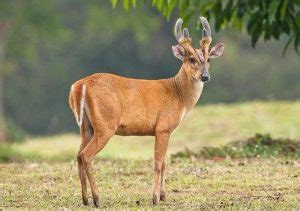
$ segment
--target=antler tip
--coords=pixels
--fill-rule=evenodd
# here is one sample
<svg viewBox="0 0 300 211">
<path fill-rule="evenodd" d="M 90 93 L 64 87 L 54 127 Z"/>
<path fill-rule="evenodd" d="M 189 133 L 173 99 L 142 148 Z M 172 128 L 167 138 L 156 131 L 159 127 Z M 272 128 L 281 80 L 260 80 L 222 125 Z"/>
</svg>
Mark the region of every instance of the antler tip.
<svg viewBox="0 0 300 211">
<path fill-rule="evenodd" d="M 177 41 L 179 42 L 182 37 L 182 26 L 183 22 L 182 18 L 178 18 L 175 24 L 174 31 L 175 36 Z"/>
<path fill-rule="evenodd" d="M 181 23 L 182 24 L 183 23 L 183 19 L 182 18 L 178 18 L 176 22 L 177 23 Z"/>
<path fill-rule="evenodd" d="M 209 36 L 210 38 L 211 34 L 211 30 L 208 22 L 206 18 L 202 16 L 199 17 L 201 24 L 202 22 L 203 30 L 203 36 L 206 36 L 204 37 Z"/>
</svg>

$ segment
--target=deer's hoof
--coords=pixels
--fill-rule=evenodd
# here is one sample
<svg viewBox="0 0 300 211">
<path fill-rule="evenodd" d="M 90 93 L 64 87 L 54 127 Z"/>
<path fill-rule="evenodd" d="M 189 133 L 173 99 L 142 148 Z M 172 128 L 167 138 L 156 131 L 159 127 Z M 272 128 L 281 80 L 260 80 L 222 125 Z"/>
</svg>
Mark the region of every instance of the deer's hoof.
<svg viewBox="0 0 300 211">
<path fill-rule="evenodd" d="M 100 206 L 99 199 L 98 197 L 94 197 L 93 200 L 94 206 L 97 208 Z"/>
<path fill-rule="evenodd" d="M 89 205 L 88 200 L 87 198 L 84 198 L 82 199 L 83 205 L 88 206 Z"/>
<path fill-rule="evenodd" d="M 153 205 L 158 205 L 159 203 L 159 199 L 160 197 L 154 194 L 153 195 L 153 200 L 152 198 Z"/>
<path fill-rule="evenodd" d="M 166 197 L 165 193 L 161 193 L 160 196 L 160 200 L 162 201 L 166 201 Z"/>
</svg>

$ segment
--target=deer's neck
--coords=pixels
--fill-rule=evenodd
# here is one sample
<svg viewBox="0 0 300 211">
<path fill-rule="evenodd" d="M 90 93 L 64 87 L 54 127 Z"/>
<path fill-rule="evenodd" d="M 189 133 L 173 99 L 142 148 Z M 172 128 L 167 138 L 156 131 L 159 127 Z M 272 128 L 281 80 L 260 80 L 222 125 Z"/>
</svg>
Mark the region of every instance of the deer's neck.
<svg viewBox="0 0 300 211">
<path fill-rule="evenodd" d="M 184 69 L 184 67 L 182 67 L 179 71 L 178 73 L 173 79 L 176 89 L 176 91 L 180 99 L 184 104 L 185 105 L 187 110 L 189 110 L 195 106 L 202 93 L 204 83 L 202 81 L 198 80 L 194 80 L 194 79 L 189 77 Z"/>
</svg>

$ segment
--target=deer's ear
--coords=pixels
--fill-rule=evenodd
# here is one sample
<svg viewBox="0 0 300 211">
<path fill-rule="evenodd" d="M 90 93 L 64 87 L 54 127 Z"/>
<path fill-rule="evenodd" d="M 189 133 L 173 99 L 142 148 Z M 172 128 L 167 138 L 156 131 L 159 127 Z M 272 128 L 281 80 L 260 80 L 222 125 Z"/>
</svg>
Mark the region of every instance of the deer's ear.
<svg viewBox="0 0 300 211">
<path fill-rule="evenodd" d="M 210 51 L 209 54 L 209 58 L 216 58 L 222 55 L 222 54 L 224 50 L 224 44 L 220 43 L 216 44 Z"/>
<path fill-rule="evenodd" d="M 174 45 L 176 46 L 172 46 L 172 49 L 174 56 L 182 61 L 184 60 L 185 55 L 185 51 L 183 47 L 179 45 Z"/>
</svg>

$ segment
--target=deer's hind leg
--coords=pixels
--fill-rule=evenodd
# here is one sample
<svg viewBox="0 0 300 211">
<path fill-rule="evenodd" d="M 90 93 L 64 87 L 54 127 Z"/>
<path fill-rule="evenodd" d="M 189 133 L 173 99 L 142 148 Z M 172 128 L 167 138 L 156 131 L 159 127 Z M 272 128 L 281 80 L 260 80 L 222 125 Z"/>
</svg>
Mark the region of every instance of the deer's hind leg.
<svg viewBox="0 0 300 211">
<path fill-rule="evenodd" d="M 93 175 L 92 160 L 98 152 L 102 150 L 105 146 L 109 140 L 115 133 L 118 127 L 120 121 L 120 117 L 121 107 L 118 101 L 118 97 L 105 89 L 101 94 L 97 95 L 97 98 L 89 96 L 88 88 L 87 90 L 85 107 L 86 107 L 88 111 L 88 116 L 94 131 L 93 137 L 92 138 L 80 153 L 80 157 L 83 163 L 84 168 L 90 184 L 93 198 L 94 205 L 99 208 L 99 195 L 97 186 Z"/>
<path fill-rule="evenodd" d="M 97 153 L 102 150 L 108 141 L 113 135 L 115 131 L 111 131 L 103 133 L 98 133 L 96 130 L 95 133 L 92 139 L 82 151 L 81 150 L 80 156 L 83 162 L 86 172 L 91 188 L 93 199 L 94 205 L 99 208 L 99 195 L 97 186 L 95 180 L 93 176 L 93 171 L 92 166 L 91 164 L 92 160 Z"/>
<path fill-rule="evenodd" d="M 99 197 L 98 190 L 94 177 L 93 178 L 92 160 L 98 152 L 102 150 L 105 146 L 109 140 L 115 133 L 116 130 L 118 126 L 118 118 L 114 115 L 108 115 L 112 113 L 102 112 L 97 113 L 97 119 L 95 118 L 91 122 L 94 130 L 94 134 L 91 140 L 80 153 L 80 156 L 90 184 L 93 197 L 94 206 L 99 207 Z"/>
<path fill-rule="evenodd" d="M 80 129 L 81 137 L 81 143 L 77 156 L 78 168 L 79 176 L 81 184 L 82 194 L 82 200 L 84 205 L 88 205 L 87 189 L 86 174 L 83 164 L 83 162 L 80 156 L 81 151 L 82 151 L 91 140 L 94 132 L 92 127 L 88 119 L 86 114 L 83 114 L 83 121 Z"/>
</svg>

